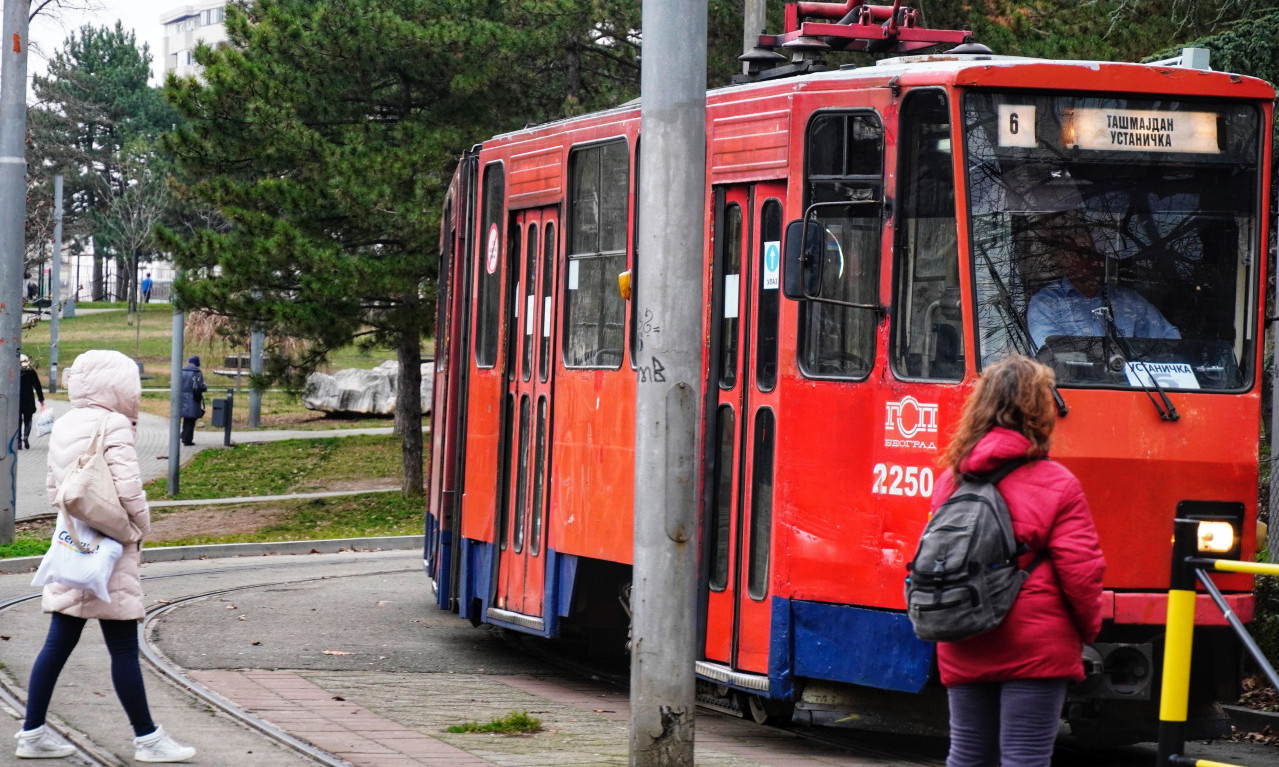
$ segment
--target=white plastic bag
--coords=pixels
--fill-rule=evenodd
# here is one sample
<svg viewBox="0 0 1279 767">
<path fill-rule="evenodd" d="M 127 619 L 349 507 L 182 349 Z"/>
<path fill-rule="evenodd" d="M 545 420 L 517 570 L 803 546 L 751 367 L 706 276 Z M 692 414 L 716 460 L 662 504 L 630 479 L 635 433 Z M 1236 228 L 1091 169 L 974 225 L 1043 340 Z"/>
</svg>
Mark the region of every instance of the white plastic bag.
<svg viewBox="0 0 1279 767">
<path fill-rule="evenodd" d="M 51 432 L 55 418 L 51 408 L 41 403 L 41 409 L 39 414 L 34 421 L 34 427 L 37 437 L 46 436 Z"/>
<path fill-rule="evenodd" d="M 86 525 L 75 520 L 69 520 L 65 514 L 59 513 L 58 520 L 49 549 L 42 559 L 31 585 L 42 586 L 51 582 L 57 582 L 73 588 L 85 590 L 105 602 L 111 602 L 108 586 L 108 580 L 123 551 L 121 543 L 94 531 Z M 68 529 L 68 523 L 76 526 L 75 531 Z"/>
</svg>

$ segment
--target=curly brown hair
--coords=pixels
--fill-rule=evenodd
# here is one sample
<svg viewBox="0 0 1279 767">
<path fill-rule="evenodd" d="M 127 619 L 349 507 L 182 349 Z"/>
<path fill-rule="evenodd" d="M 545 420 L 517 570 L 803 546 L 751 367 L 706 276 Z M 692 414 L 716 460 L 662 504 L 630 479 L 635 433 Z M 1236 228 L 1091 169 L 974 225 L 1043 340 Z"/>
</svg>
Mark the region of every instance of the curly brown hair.
<svg viewBox="0 0 1279 767">
<path fill-rule="evenodd" d="M 998 425 L 1024 434 L 1032 443 L 1027 455 L 1046 454 L 1056 419 L 1055 405 L 1052 390 L 1056 380 L 1052 369 L 1028 357 L 1015 355 L 987 367 L 982 373 L 965 405 L 958 425 L 950 443 L 940 460 L 941 466 L 956 469 L 987 433 Z"/>
</svg>

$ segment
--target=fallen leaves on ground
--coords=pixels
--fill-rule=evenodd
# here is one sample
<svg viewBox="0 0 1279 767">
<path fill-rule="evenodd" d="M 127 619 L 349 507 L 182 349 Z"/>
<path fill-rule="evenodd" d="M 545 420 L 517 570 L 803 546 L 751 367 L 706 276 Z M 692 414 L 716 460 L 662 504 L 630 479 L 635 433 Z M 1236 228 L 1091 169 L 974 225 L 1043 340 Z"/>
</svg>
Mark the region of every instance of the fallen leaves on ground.
<svg viewBox="0 0 1279 767">
<path fill-rule="evenodd" d="M 1255 709 L 1267 711 L 1274 711 L 1279 710 L 1279 695 L 1274 688 L 1268 685 L 1263 678 L 1257 675 L 1247 676 L 1243 681 L 1242 686 L 1244 691 L 1239 700 L 1239 704 Z"/>
</svg>

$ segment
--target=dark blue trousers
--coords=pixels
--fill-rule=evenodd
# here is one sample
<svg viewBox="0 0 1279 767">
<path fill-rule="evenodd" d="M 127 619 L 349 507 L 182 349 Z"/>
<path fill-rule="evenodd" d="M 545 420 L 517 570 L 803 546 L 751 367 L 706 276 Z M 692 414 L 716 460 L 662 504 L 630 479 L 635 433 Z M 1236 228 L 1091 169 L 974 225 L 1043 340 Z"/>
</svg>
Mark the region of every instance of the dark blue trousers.
<svg viewBox="0 0 1279 767">
<path fill-rule="evenodd" d="M 99 620 L 100 626 L 110 655 L 113 686 L 137 737 L 155 732 L 156 727 L 151 718 L 139 662 L 138 625 L 137 620 Z M 56 613 L 51 614 L 51 624 L 45 643 L 34 664 L 29 683 L 24 730 L 32 730 L 44 724 L 54 688 L 64 666 L 78 642 L 87 620 Z"/>
<path fill-rule="evenodd" d="M 950 748 L 945 767 L 1049 767 L 1068 685 L 1065 679 L 1033 679 L 959 685 L 948 689 L 950 716 Z"/>
</svg>

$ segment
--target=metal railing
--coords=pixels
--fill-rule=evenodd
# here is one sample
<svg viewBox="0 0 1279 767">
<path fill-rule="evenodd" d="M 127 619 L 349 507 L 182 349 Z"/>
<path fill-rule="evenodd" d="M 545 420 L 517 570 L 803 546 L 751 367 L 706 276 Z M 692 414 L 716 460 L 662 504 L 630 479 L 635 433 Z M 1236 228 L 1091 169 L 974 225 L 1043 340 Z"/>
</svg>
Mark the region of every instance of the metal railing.
<svg viewBox="0 0 1279 767">
<path fill-rule="evenodd" d="M 1159 712 L 1157 767 L 1238 767 L 1230 764 L 1184 756 L 1197 582 L 1202 585 L 1250 654 L 1275 688 L 1279 690 L 1279 677 L 1211 578 L 1210 571 L 1259 575 L 1279 575 L 1279 565 L 1215 558 L 1211 554 L 1238 554 L 1237 531 L 1232 531 L 1232 543 L 1222 551 L 1219 544 L 1215 549 L 1210 528 L 1205 542 L 1205 524 L 1230 524 L 1226 521 L 1193 517 L 1185 518 L 1179 515 L 1175 522 L 1172 569 L 1166 619 L 1166 633 Z"/>
</svg>

